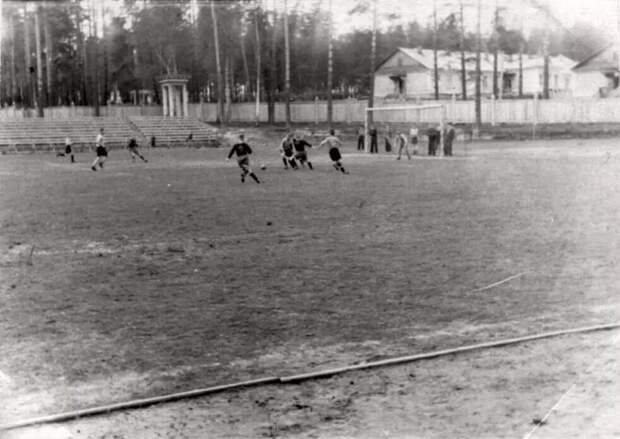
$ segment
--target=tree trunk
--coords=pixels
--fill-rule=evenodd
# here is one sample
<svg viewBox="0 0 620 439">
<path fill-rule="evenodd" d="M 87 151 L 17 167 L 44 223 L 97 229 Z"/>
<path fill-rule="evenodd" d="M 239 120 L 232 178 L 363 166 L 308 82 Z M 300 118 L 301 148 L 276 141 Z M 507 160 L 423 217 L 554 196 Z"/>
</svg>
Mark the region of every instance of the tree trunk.
<svg viewBox="0 0 620 439">
<path fill-rule="evenodd" d="M 259 7 L 255 11 L 255 22 L 256 44 L 256 105 L 256 125 L 258 126 L 260 122 L 260 104 L 261 82 L 261 44 L 259 28 L 259 13 L 258 15 Z"/>
<path fill-rule="evenodd" d="M 44 117 L 44 108 L 43 77 L 43 69 L 41 55 L 42 48 L 41 45 L 41 32 L 40 28 L 41 14 L 41 6 L 37 6 L 35 13 L 35 38 L 36 52 L 37 74 L 37 117 Z"/>
<path fill-rule="evenodd" d="M 244 100 L 247 100 L 248 96 L 251 96 L 251 82 L 248 64 L 247 56 L 245 48 L 245 38 L 242 32 L 240 35 L 240 44 L 243 64 L 245 76 L 244 93 Z"/>
<path fill-rule="evenodd" d="M 481 0 L 478 0 L 477 9 L 478 18 L 477 19 L 476 59 L 476 72 L 475 95 L 475 107 L 476 125 L 479 130 L 481 126 L 481 56 Z"/>
<path fill-rule="evenodd" d="M 216 61 L 217 87 L 218 91 L 217 95 L 218 95 L 217 99 L 218 117 L 220 124 L 224 123 L 223 95 L 223 87 L 222 68 L 220 60 L 220 51 L 218 31 L 217 24 L 217 15 L 215 9 L 215 0 L 211 0 L 211 12 L 213 24 L 214 32 L 214 38 Z"/>
<path fill-rule="evenodd" d="M 332 7 L 332 0 L 329 0 L 329 30 L 328 57 L 328 71 L 327 86 L 328 100 L 327 113 L 328 125 L 330 129 L 332 128 L 333 118 L 333 104 L 332 100 L 333 78 L 333 36 L 332 34 L 333 30 Z"/>
<path fill-rule="evenodd" d="M 518 91 L 519 97 L 523 97 L 523 59 L 524 43 L 521 41 L 519 45 L 519 72 Z"/>
<path fill-rule="evenodd" d="M 11 61 L 10 65 L 11 87 L 11 96 L 13 105 L 16 105 L 18 98 L 18 85 L 16 67 L 17 62 L 15 52 L 15 41 L 16 37 L 15 26 L 15 18 L 12 10 L 9 17 L 8 16 L 9 23 L 8 23 L 10 35 L 10 57 Z"/>
<path fill-rule="evenodd" d="M 370 69 L 369 75 L 370 83 L 370 88 L 368 102 L 368 107 L 373 109 L 374 105 L 374 78 L 376 59 L 376 49 L 377 27 L 377 0 L 373 0 L 373 19 L 371 41 L 371 46 Z M 373 122 L 373 116 L 374 114 L 371 110 L 368 114 L 368 119 L 369 127 Z"/>
<path fill-rule="evenodd" d="M 437 15 L 436 0 L 435 0 L 433 6 L 433 21 L 434 25 L 433 34 L 433 64 L 434 86 L 434 94 L 435 100 L 439 100 L 439 83 L 438 60 L 437 33 L 438 32 L 437 25 Z"/>
<path fill-rule="evenodd" d="M 34 105 L 34 94 L 35 96 L 33 74 L 34 72 L 32 64 L 32 58 L 30 22 L 30 18 L 25 6 L 24 8 L 24 39 L 25 75 L 25 79 L 27 86 L 27 102 L 28 106 L 33 107 Z"/>
<path fill-rule="evenodd" d="M 268 104 L 268 119 L 269 123 L 275 123 L 275 108 L 277 76 L 276 44 L 277 40 L 277 15 L 275 7 L 275 0 L 274 0 L 272 36 L 271 45 L 271 59 Z"/>
<path fill-rule="evenodd" d="M 47 102 L 50 106 L 55 104 L 54 93 L 54 83 L 53 60 L 53 45 L 52 41 L 50 21 L 47 7 L 43 11 L 43 25 L 45 44 L 45 53 L 46 75 L 46 94 Z"/>
<path fill-rule="evenodd" d="M 226 124 L 230 123 L 231 101 L 231 84 L 233 83 L 232 79 L 232 75 L 231 58 L 227 55 L 225 62 L 225 112 L 224 119 Z"/>
<path fill-rule="evenodd" d="M 543 98 L 548 100 L 550 96 L 549 87 L 549 73 L 550 75 L 549 68 L 549 34 L 547 31 L 545 34 L 545 40 L 543 43 L 543 55 L 544 59 L 543 74 Z"/>
<path fill-rule="evenodd" d="M 499 96 L 498 81 L 498 33 L 499 9 L 497 1 L 496 0 L 495 9 L 494 21 L 493 38 L 493 45 L 494 43 L 493 52 L 493 96 L 496 100 Z"/>
<path fill-rule="evenodd" d="M 286 125 L 290 128 L 291 121 L 290 98 L 290 53 L 289 36 L 288 17 L 287 0 L 284 0 L 284 29 L 285 51 L 285 97 Z"/>
<path fill-rule="evenodd" d="M 464 24 L 463 2 L 461 0 L 460 5 L 460 40 L 461 62 L 461 77 L 462 99 L 467 101 L 467 79 L 466 64 L 464 42 L 465 35 Z"/>
</svg>

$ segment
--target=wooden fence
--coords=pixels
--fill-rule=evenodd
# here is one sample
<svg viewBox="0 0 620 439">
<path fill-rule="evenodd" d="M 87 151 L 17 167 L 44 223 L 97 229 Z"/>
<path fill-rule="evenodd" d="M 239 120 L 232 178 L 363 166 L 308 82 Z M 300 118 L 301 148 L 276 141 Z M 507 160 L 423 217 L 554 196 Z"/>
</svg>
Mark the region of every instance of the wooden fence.
<svg viewBox="0 0 620 439">
<path fill-rule="evenodd" d="M 497 124 L 502 123 L 527 124 L 550 123 L 607 123 L 620 122 L 620 98 L 605 99 L 583 98 L 540 100 L 483 100 L 481 110 L 483 123 Z M 294 123 L 324 123 L 327 118 L 327 103 L 323 101 L 291 102 L 291 118 Z M 335 123 L 363 124 L 367 101 L 349 100 L 341 100 L 333 102 L 333 119 Z M 475 101 L 424 101 L 428 103 L 444 103 L 446 119 L 458 123 L 473 123 L 475 119 Z M 101 106 L 100 115 L 106 117 L 127 118 L 133 116 L 160 116 L 163 109 L 159 106 Z M 415 111 L 382 111 L 378 122 L 421 122 L 438 120 L 437 110 L 428 110 Z M 52 119 L 70 119 L 91 117 L 94 110 L 90 107 L 52 107 L 45 109 L 45 117 Z M 236 103 L 230 106 L 230 121 L 235 122 L 247 122 L 251 123 L 256 121 L 256 107 L 254 103 Z M 211 123 L 217 120 L 217 107 L 215 103 L 196 103 L 188 105 L 190 116 Z M 25 110 L 9 108 L 1 108 L 0 113 L 0 123 L 6 123 L 13 120 L 36 116 L 35 109 Z M 285 122 L 285 105 L 277 102 L 275 110 L 276 122 Z M 268 108 L 266 102 L 259 105 L 259 121 L 265 123 L 268 119 Z M 402 106 L 408 103 L 396 103 L 378 102 L 378 106 Z"/>
</svg>

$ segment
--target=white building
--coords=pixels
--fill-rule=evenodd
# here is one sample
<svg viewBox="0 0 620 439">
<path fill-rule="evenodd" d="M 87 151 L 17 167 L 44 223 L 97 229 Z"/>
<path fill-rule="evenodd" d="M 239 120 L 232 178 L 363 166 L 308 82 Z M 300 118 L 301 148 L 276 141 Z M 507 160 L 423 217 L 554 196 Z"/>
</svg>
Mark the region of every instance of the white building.
<svg viewBox="0 0 620 439">
<path fill-rule="evenodd" d="M 604 97 L 617 95 L 619 63 L 618 54 L 619 53 L 618 46 L 614 44 L 610 44 L 574 66 L 573 71 L 575 75 L 575 80 L 574 95 L 581 97 Z"/>
<path fill-rule="evenodd" d="M 375 99 L 426 99 L 434 97 L 434 66 L 433 51 L 428 49 L 397 48 L 386 60 L 380 64 L 375 73 Z M 523 55 L 520 65 L 518 55 L 499 54 L 498 61 L 499 81 L 498 85 L 500 96 L 519 96 L 519 75 L 522 71 L 524 95 L 542 94 L 543 88 L 544 60 L 542 56 Z M 437 59 L 440 98 L 460 97 L 462 88 L 461 81 L 461 52 L 451 52 L 440 50 Z M 574 84 L 572 68 L 576 63 L 564 55 L 550 57 L 549 80 L 549 88 L 552 96 L 563 95 L 571 95 Z M 484 96 L 491 96 L 493 89 L 493 55 L 489 53 L 481 53 L 481 91 Z M 474 97 L 475 88 L 476 54 L 471 52 L 465 52 L 466 87 L 468 96 Z"/>
</svg>

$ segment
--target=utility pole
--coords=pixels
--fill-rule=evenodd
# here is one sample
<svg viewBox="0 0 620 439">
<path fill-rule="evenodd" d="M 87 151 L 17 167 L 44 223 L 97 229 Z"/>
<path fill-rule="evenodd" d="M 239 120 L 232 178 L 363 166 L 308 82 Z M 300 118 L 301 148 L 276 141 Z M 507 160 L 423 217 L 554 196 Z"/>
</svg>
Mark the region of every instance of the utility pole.
<svg viewBox="0 0 620 439">
<path fill-rule="evenodd" d="M 285 101 L 286 124 L 287 128 L 290 128 L 291 119 L 290 102 L 290 55 L 289 36 L 288 15 L 287 0 L 284 0 L 284 29 L 285 51 Z"/>
<path fill-rule="evenodd" d="M 437 34 L 438 30 L 437 25 L 437 4 L 436 0 L 434 0 L 433 5 L 433 21 L 434 25 L 433 36 L 433 63 L 434 68 L 433 72 L 434 76 L 434 94 L 435 100 L 439 100 L 439 85 L 438 62 L 437 39 Z"/>
<path fill-rule="evenodd" d="M 332 93 L 333 85 L 332 81 L 333 67 L 333 44 L 332 40 L 333 36 L 332 34 L 333 30 L 332 28 L 333 24 L 332 15 L 332 0 L 328 0 L 329 10 L 329 21 L 328 25 L 329 27 L 328 32 L 329 36 L 328 49 L 328 71 L 327 84 L 328 100 L 327 113 L 328 125 L 330 129 L 332 128 L 333 116 L 333 110 Z"/>
<path fill-rule="evenodd" d="M 467 101 L 467 81 L 466 64 L 464 44 L 465 33 L 464 24 L 464 6 L 462 0 L 460 2 L 460 43 L 459 41 L 461 56 L 461 77 L 462 99 Z"/>
<path fill-rule="evenodd" d="M 477 9 L 477 21 L 476 60 L 476 73 L 475 94 L 476 92 L 475 101 L 475 107 L 476 125 L 479 131 L 481 124 L 481 0 L 478 0 Z"/>
<path fill-rule="evenodd" d="M 36 99 L 37 105 L 37 117 L 44 117 L 44 106 L 43 99 L 44 101 L 43 84 L 43 69 L 41 55 L 41 32 L 40 28 L 41 14 L 41 6 L 37 6 L 35 13 L 35 39 L 36 51 L 37 73 L 37 95 Z"/>
</svg>

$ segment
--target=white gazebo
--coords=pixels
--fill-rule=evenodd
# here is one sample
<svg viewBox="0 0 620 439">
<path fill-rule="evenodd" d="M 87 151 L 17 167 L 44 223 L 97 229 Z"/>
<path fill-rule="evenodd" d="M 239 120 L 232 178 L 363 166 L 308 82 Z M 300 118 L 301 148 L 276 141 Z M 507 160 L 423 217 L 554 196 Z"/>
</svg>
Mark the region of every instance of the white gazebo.
<svg viewBox="0 0 620 439">
<path fill-rule="evenodd" d="M 188 108 L 188 98 L 187 83 L 189 79 L 189 75 L 177 74 L 169 74 L 158 78 L 158 81 L 161 86 L 161 95 L 163 107 L 163 117 L 187 117 L 189 113 Z"/>
</svg>

